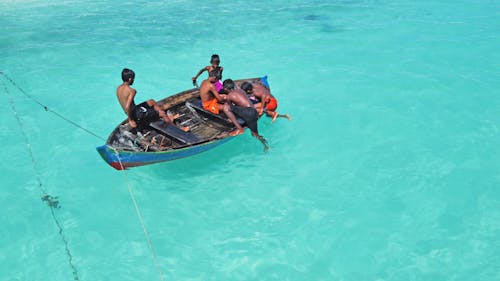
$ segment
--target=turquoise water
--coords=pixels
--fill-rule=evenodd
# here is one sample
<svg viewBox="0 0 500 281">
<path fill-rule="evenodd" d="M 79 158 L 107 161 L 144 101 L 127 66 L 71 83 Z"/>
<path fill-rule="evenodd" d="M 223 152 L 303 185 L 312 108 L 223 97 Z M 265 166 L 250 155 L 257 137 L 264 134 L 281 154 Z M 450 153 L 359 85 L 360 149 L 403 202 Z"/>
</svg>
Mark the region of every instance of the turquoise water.
<svg viewBox="0 0 500 281">
<path fill-rule="evenodd" d="M 24 91 L 62 115 L 104 137 L 125 117 L 114 94 L 123 66 L 135 69 L 138 98 L 161 98 L 191 87 L 190 79 L 216 53 L 220 54 L 225 78 L 241 78 L 268 75 L 271 86 L 280 103 L 278 111 L 292 114 L 293 121 L 261 119 L 259 128 L 272 147 L 268 154 L 248 132 L 223 146 L 191 158 L 119 172 L 104 164 L 94 148 L 103 142 L 40 108 L 3 77 L 6 89 L 0 84 L 0 134 L 3 146 L 0 200 L 0 280 L 201 280 L 500 280 L 500 102 L 498 96 L 500 85 L 500 2 L 494 1 L 261 1 L 251 4 L 246 1 L 120 1 L 55 1 L 1 1 L 0 6 L 0 70 L 13 79 Z M 160 265 L 161 274 L 157 269 L 128 189 L 133 191 Z M 60 208 L 53 211 L 40 199 L 43 190 L 59 199 Z M 22 135 L 15 116 L 17 112 L 27 134 L 29 147 Z M 60 223 L 71 255 L 70 259 L 54 219 Z M 35 162 L 34 166 L 27 148 L 31 148 Z"/>
</svg>

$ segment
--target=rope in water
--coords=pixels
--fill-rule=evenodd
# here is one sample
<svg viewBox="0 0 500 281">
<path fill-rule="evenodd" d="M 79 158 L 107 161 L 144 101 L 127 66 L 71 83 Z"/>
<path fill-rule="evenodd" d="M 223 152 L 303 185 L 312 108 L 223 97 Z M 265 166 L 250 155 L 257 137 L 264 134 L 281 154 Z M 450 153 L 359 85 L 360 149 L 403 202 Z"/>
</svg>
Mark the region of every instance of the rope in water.
<svg viewBox="0 0 500 281">
<path fill-rule="evenodd" d="M 53 110 L 46 105 L 42 103 L 25 92 L 22 88 L 17 85 L 13 79 L 12 79 L 6 74 L 0 71 L 1 76 L 2 75 L 15 87 L 24 95 L 37 104 L 41 106 L 44 110 L 52 113 L 63 120 L 76 127 L 92 135 L 101 140 L 105 141 L 107 140 L 86 128 L 83 127 L 75 122 L 71 120 L 59 113 Z"/>
<path fill-rule="evenodd" d="M 139 208 L 137 201 L 133 192 L 131 181 L 128 178 L 127 174 L 123 173 L 124 177 L 125 177 L 129 193 L 133 202 L 137 216 L 139 220 L 150 249 L 151 252 L 158 272 L 161 280 L 163 281 L 165 280 L 161 269 L 160 263 L 156 254 L 156 252 L 153 245 L 146 227 Z M 121 160 L 118 152 L 115 148 L 111 147 L 115 153 L 119 162 L 120 166 L 122 170 L 126 170 Z"/>
<path fill-rule="evenodd" d="M 68 242 L 66 238 L 62 227 L 56 215 L 55 210 L 60 208 L 59 202 L 56 197 L 49 195 L 47 191 L 44 187 L 42 183 L 40 173 L 33 152 L 30 142 L 27 135 L 26 130 L 23 124 L 15 106 L 12 96 L 9 91 L 4 81 L 2 79 L 2 83 L 6 94 L 7 94 L 10 105 L 16 119 L 22 135 L 26 144 L 27 150 L 31 160 L 33 169 L 38 186 L 42 194 L 41 200 L 47 202 L 47 203 L 51 211 L 51 214 L 54 221 L 59 230 L 59 234 L 64 244 L 66 253 L 68 258 L 68 262 L 70 267 L 75 281 L 79 281 L 78 272 L 75 266 L 72 261 L 73 260 L 73 256 L 70 251 Z"/>
<path fill-rule="evenodd" d="M 40 175 L 37 168 L 34 156 L 23 125 L 15 108 L 12 97 L 8 91 L 6 84 L 2 81 L 5 91 L 9 97 L 10 102 L 22 133 L 28 146 L 28 151 L 30 155 L 39 186 L 43 193 L 42 200 L 46 201 L 51 209 L 52 215 L 59 229 L 59 233 L 65 245 L 70 265 L 72 268 L 75 281 L 79 281 L 76 269 L 72 263 L 72 257 L 67 241 L 64 236 L 62 227 L 61 226 L 55 215 L 54 210 L 60 207 L 58 204 L 57 197 L 53 197 L 47 194 L 41 183 Z M 153 245 L 143 219 L 133 191 L 131 182 L 126 173 L 122 173 L 127 184 L 128 190 L 134 205 L 136 213 L 144 233 L 161 279 L 163 281 L 165 280 L 162 273 L 160 264 Z M 54 114 L 65 121 L 99 139 L 105 141 L 107 141 L 95 133 L 83 127 L 71 120 L 51 109 L 28 94 L 20 87 L 16 84 L 14 80 L 4 73 L 0 71 L 1 76 L 2 75 L 14 86 L 22 93 L 31 100 L 41 106 L 46 111 Z M 111 147 L 114 151 L 122 169 L 125 170 L 120 158 L 118 152 L 115 148 Z"/>
</svg>

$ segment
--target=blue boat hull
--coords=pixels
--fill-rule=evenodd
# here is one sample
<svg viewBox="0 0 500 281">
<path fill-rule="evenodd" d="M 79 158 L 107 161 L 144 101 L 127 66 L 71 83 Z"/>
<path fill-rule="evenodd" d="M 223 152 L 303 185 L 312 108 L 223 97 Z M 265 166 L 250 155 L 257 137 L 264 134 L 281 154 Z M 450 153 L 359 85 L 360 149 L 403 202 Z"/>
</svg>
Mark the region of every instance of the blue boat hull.
<svg viewBox="0 0 500 281">
<path fill-rule="evenodd" d="M 183 148 L 157 152 L 140 152 L 117 150 L 107 145 L 103 145 L 96 148 L 101 156 L 109 165 L 118 170 L 123 170 L 128 168 L 152 164 L 169 161 L 190 156 L 201 153 L 208 150 L 225 143 L 234 137 L 229 137 L 227 138 L 221 139 Z"/>
<path fill-rule="evenodd" d="M 151 149 L 152 142 L 145 146 L 136 146 L 136 137 L 126 136 L 124 137 L 120 135 L 122 131 L 121 126 L 127 124 L 128 120 L 124 120 L 111 134 L 105 144 L 96 148 L 101 157 L 112 167 L 119 170 L 173 160 L 198 154 L 225 143 L 233 138 L 230 133 L 235 127 L 230 121 L 220 116 L 207 111 L 201 107 L 201 103 L 199 89 L 193 88 L 168 97 L 160 101 L 164 110 L 171 110 L 178 113 L 184 118 L 184 122 L 192 122 L 188 125 L 197 128 L 196 132 L 183 132 L 179 129 L 161 125 L 157 128 L 157 124 L 150 123 L 151 129 L 162 134 L 172 141 L 172 145 L 168 147 L 158 147 Z M 261 77 L 236 80 L 234 81 L 240 85 L 244 82 L 259 82 L 269 87 L 267 76 Z M 119 143 L 122 138 L 129 139 L 128 143 Z M 138 149 L 143 149 L 147 151 L 135 151 Z M 143 136 L 149 135 L 143 132 Z M 114 147 L 122 147 L 122 149 L 118 149 Z M 214 128 L 218 128 L 214 133 Z"/>
</svg>

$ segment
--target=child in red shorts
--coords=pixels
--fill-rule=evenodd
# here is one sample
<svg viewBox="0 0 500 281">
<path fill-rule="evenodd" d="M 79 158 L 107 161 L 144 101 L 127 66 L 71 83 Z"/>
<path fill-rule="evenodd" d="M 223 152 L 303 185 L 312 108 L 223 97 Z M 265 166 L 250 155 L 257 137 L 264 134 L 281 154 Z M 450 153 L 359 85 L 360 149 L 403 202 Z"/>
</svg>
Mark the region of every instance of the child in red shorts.
<svg viewBox="0 0 500 281">
<path fill-rule="evenodd" d="M 272 123 L 279 117 L 284 117 L 291 121 L 291 116 L 288 114 L 280 114 L 276 112 L 277 107 L 278 103 L 276 99 L 270 92 L 268 88 L 264 85 L 258 82 L 252 84 L 248 82 L 243 82 L 241 85 L 241 89 L 245 91 L 249 95 L 254 98 L 252 100 L 260 116 L 264 113 L 270 117 L 272 117 Z"/>
</svg>

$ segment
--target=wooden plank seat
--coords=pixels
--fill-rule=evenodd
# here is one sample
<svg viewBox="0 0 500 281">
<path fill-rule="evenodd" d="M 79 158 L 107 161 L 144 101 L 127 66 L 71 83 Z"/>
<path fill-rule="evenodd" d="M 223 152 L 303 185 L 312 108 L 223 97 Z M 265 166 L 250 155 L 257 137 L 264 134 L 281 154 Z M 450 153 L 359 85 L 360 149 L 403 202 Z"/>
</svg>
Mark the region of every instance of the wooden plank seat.
<svg viewBox="0 0 500 281">
<path fill-rule="evenodd" d="M 176 126 L 168 123 L 162 120 L 157 120 L 159 121 L 152 122 L 148 125 L 153 128 L 170 137 L 184 144 L 188 145 L 200 142 L 203 139 L 201 139 L 192 133 L 188 131 L 187 133 Z"/>
</svg>

